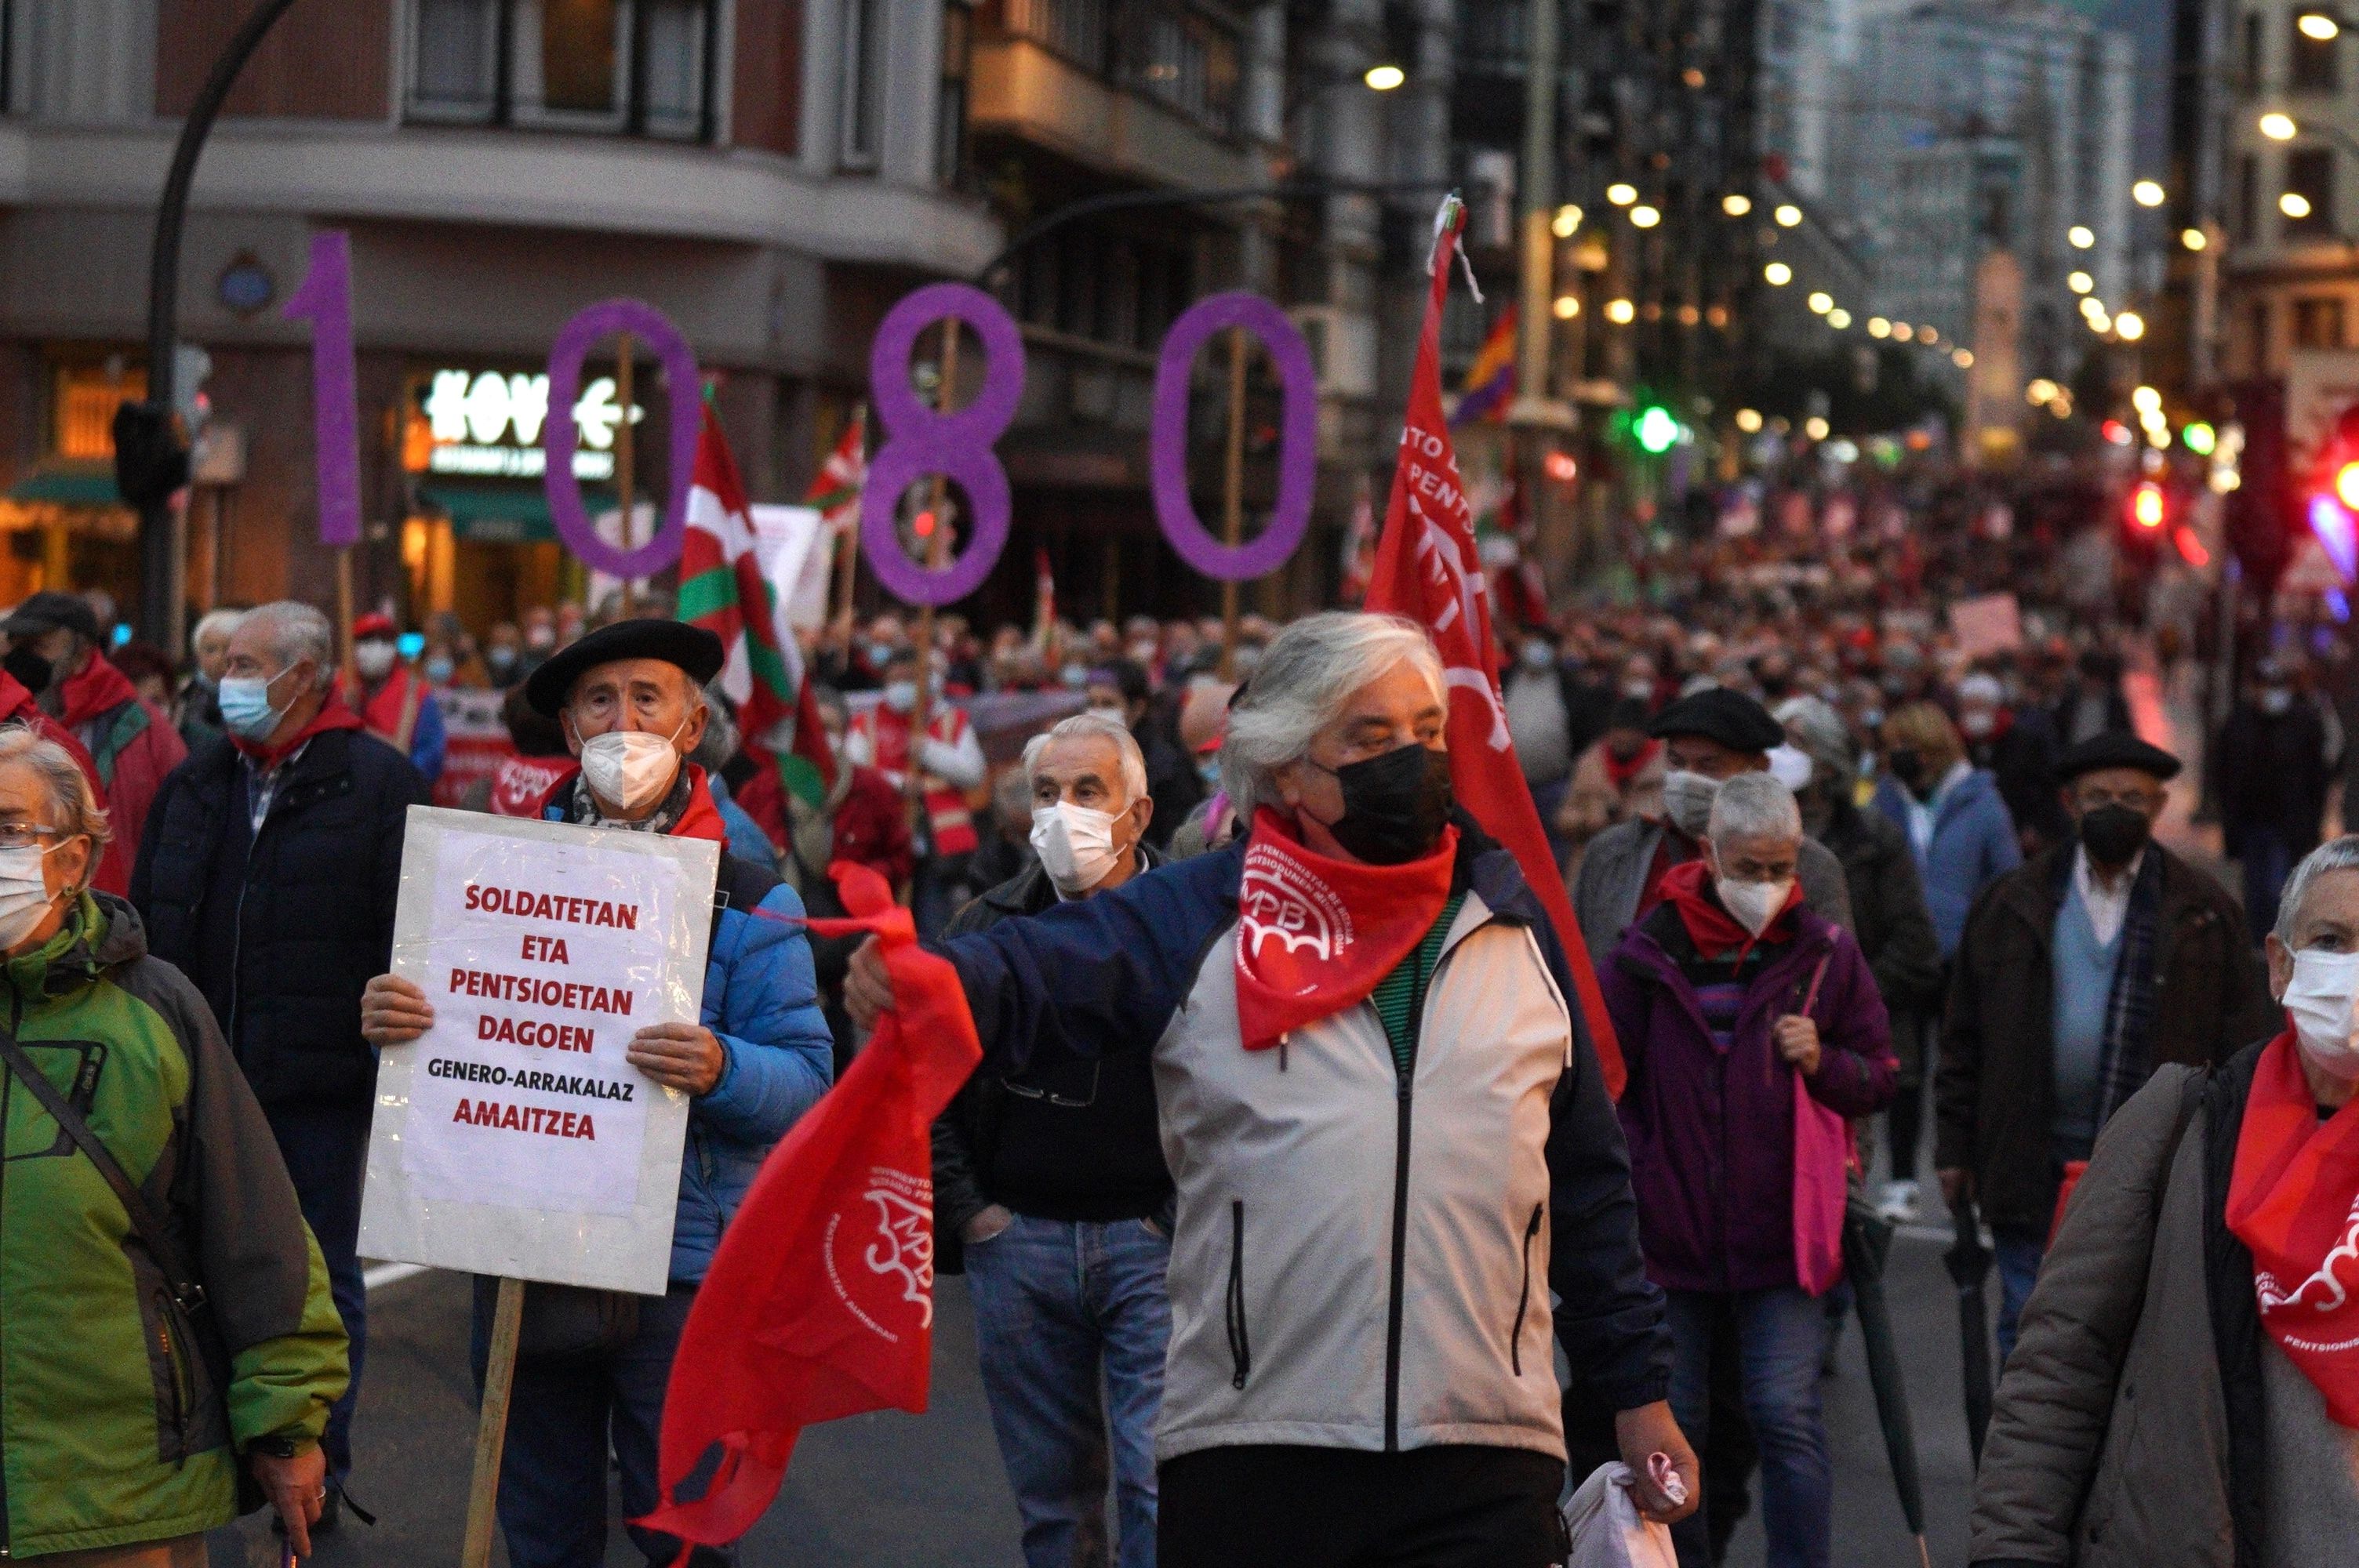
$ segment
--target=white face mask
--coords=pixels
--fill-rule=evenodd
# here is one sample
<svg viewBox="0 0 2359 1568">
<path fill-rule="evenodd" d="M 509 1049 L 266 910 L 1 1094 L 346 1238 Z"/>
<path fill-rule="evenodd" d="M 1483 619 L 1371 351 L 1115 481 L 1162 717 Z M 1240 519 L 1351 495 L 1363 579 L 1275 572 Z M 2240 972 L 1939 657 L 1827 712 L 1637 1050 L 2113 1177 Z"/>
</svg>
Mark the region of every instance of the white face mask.
<svg viewBox="0 0 2359 1568">
<path fill-rule="evenodd" d="M 636 730 L 609 731 L 584 741 L 582 755 L 582 773 L 594 795 L 625 812 L 636 813 L 660 800 L 677 777 L 680 758 L 673 744 L 686 720 L 669 737 Z"/>
<path fill-rule="evenodd" d="M 882 701 L 896 712 L 908 713 L 913 711 L 916 702 L 916 683 L 906 679 L 887 683 L 883 689 Z"/>
<path fill-rule="evenodd" d="M 1125 849 L 1117 849 L 1114 839 L 1115 815 L 1071 803 L 1063 802 L 1034 809 L 1030 840 L 1053 884 L 1066 896 L 1078 896 L 1098 886 L 1115 868 Z"/>
<path fill-rule="evenodd" d="M 1791 877 L 1767 882 L 1732 881 L 1719 875 L 1715 860 L 1715 890 L 1727 912 L 1757 938 L 1787 903 L 1795 884 Z"/>
<path fill-rule="evenodd" d="M 1127 726 L 1127 717 L 1125 708 L 1120 704 L 1093 704 L 1085 711 Z"/>
<path fill-rule="evenodd" d="M 1708 832 L 1712 806 L 1719 786 L 1718 781 L 1693 771 L 1677 770 L 1668 773 L 1661 786 L 1666 813 L 1672 824 L 1690 838 L 1702 838 Z"/>
<path fill-rule="evenodd" d="M 397 651 L 394 643 L 380 640 L 357 642 L 353 649 L 354 665 L 363 677 L 372 681 L 384 678 L 393 667 Z"/>
<path fill-rule="evenodd" d="M 2359 953 L 2333 953 L 2310 948 L 2294 954 L 2294 968 L 2282 1002 L 2295 1027 L 2298 1044 L 2304 1056 L 2324 1073 L 2345 1083 L 2359 1077 L 2359 1021 L 2354 1017 L 2354 996 L 2359 996 Z"/>
<path fill-rule="evenodd" d="M 60 845 L 52 844 L 47 850 L 29 846 L 20 849 L 0 849 L 0 950 L 12 948 L 23 941 L 44 918 L 56 900 L 45 888 L 44 858 Z"/>
<path fill-rule="evenodd" d="M 1791 791 L 1798 794 L 1809 785 L 1814 774 L 1814 764 L 1810 755 L 1789 744 L 1781 744 L 1767 752 L 1770 773 Z"/>
</svg>

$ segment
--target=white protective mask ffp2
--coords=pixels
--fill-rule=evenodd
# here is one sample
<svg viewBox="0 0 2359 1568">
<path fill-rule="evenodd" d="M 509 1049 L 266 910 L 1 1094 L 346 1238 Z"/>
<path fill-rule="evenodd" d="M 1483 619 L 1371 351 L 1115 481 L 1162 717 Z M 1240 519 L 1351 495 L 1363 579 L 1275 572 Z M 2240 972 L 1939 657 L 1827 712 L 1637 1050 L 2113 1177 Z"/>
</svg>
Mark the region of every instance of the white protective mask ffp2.
<svg viewBox="0 0 2359 1568">
<path fill-rule="evenodd" d="M 685 721 L 668 737 L 637 730 L 613 730 L 584 741 L 582 755 L 582 774 L 595 795 L 626 812 L 637 812 L 659 800 L 671 786 L 677 775 L 680 759 L 673 744 Z"/>
<path fill-rule="evenodd" d="M 55 901 L 45 886 L 44 863 L 47 854 L 60 846 L 53 844 L 47 849 L 31 847 L 0 849 L 0 951 L 16 946 L 38 925 Z"/>
<path fill-rule="evenodd" d="M 1067 897 L 1078 896 L 1098 886 L 1115 869 L 1121 852 L 1113 841 L 1116 815 L 1067 802 L 1035 808 L 1029 839 L 1052 883 Z"/>
<path fill-rule="evenodd" d="M 2359 998 L 2359 954 L 2308 949 L 2295 953 L 2293 974 L 2281 1001 L 2296 1030 L 2297 1043 L 2304 1056 L 2326 1074 L 2344 1082 L 2359 1079 L 2359 1021 L 2354 1018 L 2354 998 Z"/>
</svg>

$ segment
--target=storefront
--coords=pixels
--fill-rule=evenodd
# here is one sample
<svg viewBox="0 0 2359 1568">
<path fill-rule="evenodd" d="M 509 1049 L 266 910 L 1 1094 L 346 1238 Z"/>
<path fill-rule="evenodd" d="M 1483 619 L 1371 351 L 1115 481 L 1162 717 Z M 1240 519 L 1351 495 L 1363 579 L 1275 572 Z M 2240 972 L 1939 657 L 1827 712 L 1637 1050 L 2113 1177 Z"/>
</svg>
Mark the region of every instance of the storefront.
<svg viewBox="0 0 2359 1568">
<path fill-rule="evenodd" d="M 0 604 L 13 604 L 42 588 L 103 589 L 124 603 L 133 602 L 138 579 L 136 514 L 122 503 L 113 478 L 112 418 L 119 402 L 146 395 L 145 370 L 128 365 L 120 352 L 88 347 L 45 353 L 39 370 L 36 414 L 39 437 L 38 459 L 0 493 Z"/>
</svg>

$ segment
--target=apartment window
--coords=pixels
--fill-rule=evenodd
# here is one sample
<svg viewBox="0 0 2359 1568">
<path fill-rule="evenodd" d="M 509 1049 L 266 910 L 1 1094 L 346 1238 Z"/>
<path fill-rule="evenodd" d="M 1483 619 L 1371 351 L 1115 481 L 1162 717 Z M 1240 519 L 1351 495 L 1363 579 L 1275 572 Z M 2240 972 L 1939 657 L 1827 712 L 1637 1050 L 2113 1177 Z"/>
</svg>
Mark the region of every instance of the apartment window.
<svg viewBox="0 0 2359 1568">
<path fill-rule="evenodd" d="M 969 64 L 971 57 L 972 16 L 962 0 L 944 0 L 941 76 L 936 119 L 936 176 L 944 187 L 961 186 L 964 176 Z"/>
<path fill-rule="evenodd" d="M 2245 78 L 2245 89 L 2248 92 L 2259 92 L 2262 88 L 2265 64 L 2264 56 L 2264 16 L 2257 10 L 2246 13 L 2244 18 L 2241 64 Z"/>
<path fill-rule="evenodd" d="M 1091 70 L 1104 70 L 1110 63 L 1111 39 L 1106 0 L 1006 0 L 1004 12 L 1006 31 L 1038 42 Z"/>
<path fill-rule="evenodd" d="M 1125 42 L 1125 76 L 1133 86 L 1209 129 L 1224 135 L 1234 129 L 1240 78 L 1240 48 L 1235 35 L 1206 16 L 1165 4 L 1144 6 L 1134 15 Z"/>
<path fill-rule="evenodd" d="M 2313 39 L 2299 30 L 2299 15 L 2309 7 L 2298 6 L 2288 17 L 2289 31 L 2288 85 L 2292 92 L 2333 92 L 2336 87 L 2338 42 L 2335 38 Z"/>
<path fill-rule="evenodd" d="M 882 103 L 886 57 L 886 0 L 842 0 L 842 76 L 840 83 L 841 162 L 848 168 L 869 168 L 876 167 L 881 152 Z"/>
<path fill-rule="evenodd" d="M 126 366 L 118 356 L 100 362 L 62 362 L 52 366 L 50 381 L 50 413 L 48 454 L 58 459 L 95 462 L 111 460 L 114 456 L 113 418 L 121 402 L 145 399 L 147 392 L 145 367 Z"/>
<path fill-rule="evenodd" d="M 2237 240 L 2249 243 L 2257 236 L 2259 224 L 2259 167 L 2257 155 L 2247 153 L 2240 157 L 2237 166 L 2234 215 Z"/>
<path fill-rule="evenodd" d="M 2335 231 L 2333 191 L 2334 158 L 2332 148 L 2305 148 L 2287 154 L 2285 190 L 2307 198 L 2310 210 L 2304 218 L 2285 218 L 2284 232 L 2289 237 L 2314 237 L 2332 234 Z"/>
<path fill-rule="evenodd" d="M 715 135 L 713 78 L 719 0 L 413 0 L 414 34 L 408 112 L 413 119 L 618 133 L 676 139 L 712 140 Z"/>
<path fill-rule="evenodd" d="M 2292 303 L 2292 340 L 2294 347 L 2308 349 L 2340 349 L 2345 346 L 2344 327 L 2344 303 L 2340 297 L 2297 297 Z"/>
<path fill-rule="evenodd" d="M 2270 360 L 2270 335 L 2272 318 L 2269 301 L 2265 297 L 2256 297 L 2250 303 L 2247 328 L 2250 348 L 2248 373 L 2255 376 L 2266 375 Z"/>
</svg>

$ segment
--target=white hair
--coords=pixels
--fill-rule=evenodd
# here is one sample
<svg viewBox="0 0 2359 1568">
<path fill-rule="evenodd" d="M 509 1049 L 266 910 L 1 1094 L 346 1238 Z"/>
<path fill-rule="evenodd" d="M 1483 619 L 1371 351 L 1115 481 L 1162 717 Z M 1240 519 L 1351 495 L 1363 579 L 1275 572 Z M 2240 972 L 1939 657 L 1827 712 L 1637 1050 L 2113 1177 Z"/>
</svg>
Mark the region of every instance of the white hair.
<svg viewBox="0 0 2359 1568">
<path fill-rule="evenodd" d="M 1426 678 L 1438 700 L 1447 701 L 1440 657 L 1425 630 L 1401 616 L 1366 612 L 1326 611 L 1294 622 L 1268 643 L 1230 711 L 1222 752 L 1222 780 L 1238 820 L 1250 824 L 1257 808 L 1278 799 L 1272 777 L 1277 770 L 1302 758 L 1319 732 L 1336 719 L 1350 695 L 1405 661 Z"/>
<path fill-rule="evenodd" d="M 1717 845 L 1727 839 L 1745 838 L 1800 838 L 1802 828 L 1799 809 L 1790 789 L 1768 772 L 1757 771 L 1738 773 L 1723 782 L 1714 794 L 1707 836 Z"/>
<path fill-rule="evenodd" d="M 1821 772 L 1831 779 L 1847 779 L 1856 770 L 1857 759 L 1851 734 L 1838 712 L 1822 698 L 1808 694 L 1793 697 L 1777 706 L 1773 716 L 1794 735 L 1796 747 L 1809 755 Z"/>
<path fill-rule="evenodd" d="M 63 747 L 26 724 L 13 722 L 0 726 L 0 767 L 22 762 L 38 778 L 49 800 L 49 826 L 67 835 L 83 835 L 91 839 L 92 850 L 85 877 L 95 871 L 100 855 L 113 837 L 107 814 L 100 806 L 82 766 Z"/>
<path fill-rule="evenodd" d="M 1086 711 L 1065 718 L 1027 742 L 1022 756 L 1024 775 L 1028 786 L 1035 772 L 1038 757 L 1052 741 L 1066 739 L 1098 738 L 1113 743 L 1118 752 L 1120 772 L 1128 804 L 1147 796 L 1148 789 L 1143 754 L 1136 739 L 1126 726 L 1110 715 Z"/>
<path fill-rule="evenodd" d="M 2314 881 L 2322 874 L 2341 871 L 2359 871 L 2359 835 L 2347 834 L 2323 844 L 2299 860 L 2285 882 L 2273 927 L 2274 934 L 2288 949 L 2293 946 L 2295 926 L 2301 904 Z"/>
<path fill-rule="evenodd" d="M 246 613 L 238 630 L 249 623 L 259 624 L 267 633 L 270 650 L 283 670 L 308 657 L 315 665 L 314 689 L 326 689 L 336 675 L 335 637 L 327 617 L 315 607 L 294 600 L 267 602 Z"/>
<path fill-rule="evenodd" d="M 208 635 L 216 633 L 224 641 L 234 635 L 245 618 L 248 611 L 223 608 L 209 611 L 198 620 L 190 633 L 190 643 L 192 647 L 205 639 Z"/>
</svg>

